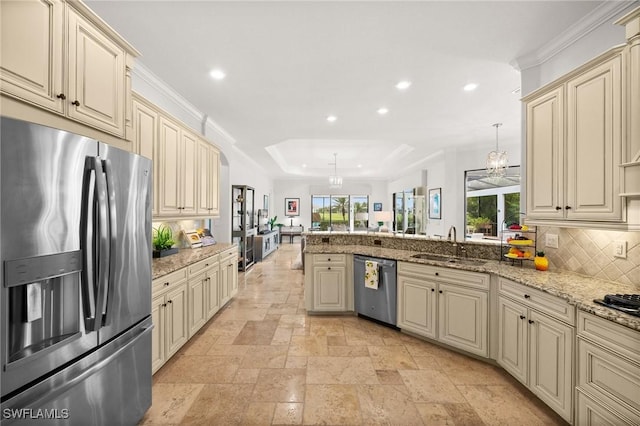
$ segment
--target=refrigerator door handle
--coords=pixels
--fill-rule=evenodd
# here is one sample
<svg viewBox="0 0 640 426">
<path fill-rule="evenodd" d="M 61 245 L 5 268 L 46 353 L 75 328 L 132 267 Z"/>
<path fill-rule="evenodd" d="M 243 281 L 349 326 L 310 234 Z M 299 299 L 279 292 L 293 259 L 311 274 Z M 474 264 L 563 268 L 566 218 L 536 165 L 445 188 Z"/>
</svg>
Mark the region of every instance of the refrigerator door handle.
<svg viewBox="0 0 640 426">
<path fill-rule="evenodd" d="M 115 186 L 111 162 L 108 158 L 102 161 L 106 186 L 106 195 L 108 223 L 108 233 L 105 235 L 108 240 L 109 253 L 108 260 L 108 274 L 103 286 L 100 290 L 101 294 L 99 295 L 97 308 L 102 316 L 100 327 L 109 324 L 108 306 L 109 292 L 112 278 L 116 276 L 117 244 L 117 220 Z"/>
<path fill-rule="evenodd" d="M 103 318 L 105 310 L 110 271 L 111 230 L 109 228 L 110 223 L 109 218 L 107 179 L 100 159 L 96 158 L 95 164 L 96 174 L 96 185 L 98 216 L 98 227 L 99 231 L 97 236 L 98 250 L 97 262 L 98 264 L 98 277 L 96 289 L 96 316 L 93 331 L 97 331 L 103 324 Z"/>
<path fill-rule="evenodd" d="M 85 323 L 85 327 L 88 331 L 94 329 L 96 312 L 95 299 L 95 254 L 96 248 L 94 242 L 94 237 L 96 233 L 95 214 L 94 208 L 95 204 L 96 175 L 95 164 L 95 157 L 86 157 L 83 178 L 83 199 L 81 219 L 82 237 L 81 245 L 83 256 L 82 281 L 82 299 L 84 311 Z"/>
</svg>

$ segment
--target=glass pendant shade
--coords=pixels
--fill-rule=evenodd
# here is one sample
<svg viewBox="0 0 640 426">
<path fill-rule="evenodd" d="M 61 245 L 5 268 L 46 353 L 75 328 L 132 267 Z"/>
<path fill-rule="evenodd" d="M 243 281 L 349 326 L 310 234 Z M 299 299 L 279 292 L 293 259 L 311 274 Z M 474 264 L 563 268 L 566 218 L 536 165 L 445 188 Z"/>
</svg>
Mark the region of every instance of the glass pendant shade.
<svg viewBox="0 0 640 426">
<path fill-rule="evenodd" d="M 333 175 L 329 177 L 329 187 L 332 188 L 341 188 L 342 186 L 343 181 L 342 177 L 337 175 L 337 153 L 334 153 L 334 163 L 329 163 L 330 165 L 334 165 L 334 173 Z"/>
<path fill-rule="evenodd" d="M 486 166 L 487 172 L 489 176 L 494 177 L 502 177 L 505 175 L 508 164 L 508 159 L 506 151 L 499 151 L 498 146 L 498 129 L 503 123 L 497 123 L 492 125 L 496 128 L 496 149 L 492 151 L 487 155 Z"/>
</svg>

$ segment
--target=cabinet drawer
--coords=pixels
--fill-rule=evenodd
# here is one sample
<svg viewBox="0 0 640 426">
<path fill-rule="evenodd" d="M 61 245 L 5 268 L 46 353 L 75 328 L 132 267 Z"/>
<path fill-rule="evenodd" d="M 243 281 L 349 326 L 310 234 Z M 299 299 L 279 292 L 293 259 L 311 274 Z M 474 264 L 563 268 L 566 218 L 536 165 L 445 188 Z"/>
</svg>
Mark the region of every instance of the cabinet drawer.
<svg viewBox="0 0 640 426">
<path fill-rule="evenodd" d="M 218 255 L 215 255 L 208 258 L 193 264 L 188 267 L 188 273 L 189 277 L 190 277 L 211 267 L 217 267 L 218 259 Z"/>
<path fill-rule="evenodd" d="M 600 344 L 605 347 L 609 348 L 637 363 L 640 364 L 640 332 L 631 329 L 613 322 L 582 311 L 578 311 L 578 335 L 592 341 Z"/>
<path fill-rule="evenodd" d="M 183 268 L 158 278 L 152 282 L 152 293 L 154 294 L 158 292 L 168 288 L 187 279 L 187 268 Z"/>
<path fill-rule="evenodd" d="M 346 254 L 313 254 L 313 261 L 314 265 L 317 264 L 337 264 L 346 265 Z"/>
<path fill-rule="evenodd" d="M 575 307 L 569 304 L 567 301 L 524 285 L 519 284 L 503 278 L 499 278 L 498 287 L 500 294 L 508 296 L 528 306 L 571 325 L 575 325 Z"/>
<path fill-rule="evenodd" d="M 484 290 L 489 290 L 490 282 L 490 276 L 487 274 L 434 266 L 414 264 L 405 262 L 398 262 L 398 274 L 399 274 L 451 283 Z"/>
<path fill-rule="evenodd" d="M 586 392 L 606 401 L 612 401 L 623 406 L 626 410 L 634 414 L 635 421 L 640 424 L 640 369 L 639 365 L 601 348 L 579 337 L 578 342 L 578 364 L 579 362 L 577 385 Z"/>
<path fill-rule="evenodd" d="M 582 393 L 580 389 L 577 389 L 576 425 L 593 426 L 633 426 L 638 424 L 638 420 L 634 421 L 623 415 L 626 411 L 617 405 L 609 406 L 603 404 Z"/>
</svg>

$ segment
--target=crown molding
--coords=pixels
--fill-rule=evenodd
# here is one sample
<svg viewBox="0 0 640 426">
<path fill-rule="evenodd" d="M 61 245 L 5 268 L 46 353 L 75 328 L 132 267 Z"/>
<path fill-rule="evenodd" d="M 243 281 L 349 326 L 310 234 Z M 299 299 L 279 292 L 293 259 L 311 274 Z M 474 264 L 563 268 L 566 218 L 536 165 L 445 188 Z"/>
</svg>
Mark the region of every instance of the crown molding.
<svg viewBox="0 0 640 426">
<path fill-rule="evenodd" d="M 208 136 L 210 131 L 213 137 L 216 142 L 225 142 L 230 145 L 234 145 L 237 141 L 232 136 L 213 120 L 190 103 L 189 101 L 156 75 L 139 61 L 136 61 L 132 71 L 133 76 L 141 80 L 151 89 L 160 95 L 178 109 L 184 112 L 196 122 L 200 123 L 201 128 L 196 130 L 206 137 Z"/>
<path fill-rule="evenodd" d="M 521 71 L 544 63 L 600 26 L 611 21 L 622 12 L 630 8 L 636 2 L 618 1 L 605 1 L 567 29 L 562 33 L 546 44 L 533 52 L 523 55 L 517 58 L 510 63 L 515 69 Z"/>
</svg>

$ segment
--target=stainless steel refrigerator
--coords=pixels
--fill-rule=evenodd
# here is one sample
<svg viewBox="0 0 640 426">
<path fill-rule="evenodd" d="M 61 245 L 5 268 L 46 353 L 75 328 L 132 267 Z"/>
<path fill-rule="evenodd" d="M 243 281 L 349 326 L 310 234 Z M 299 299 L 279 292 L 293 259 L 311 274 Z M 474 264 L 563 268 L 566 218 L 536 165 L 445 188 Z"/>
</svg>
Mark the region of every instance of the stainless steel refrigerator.
<svg viewBox="0 0 640 426">
<path fill-rule="evenodd" d="M 0 259 L 2 270 L 0 277 L 0 424 L 136 425 L 151 404 L 151 164 L 149 160 L 88 138 L 43 126 L 2 117 L 0 124 Z"/>
</svg>

